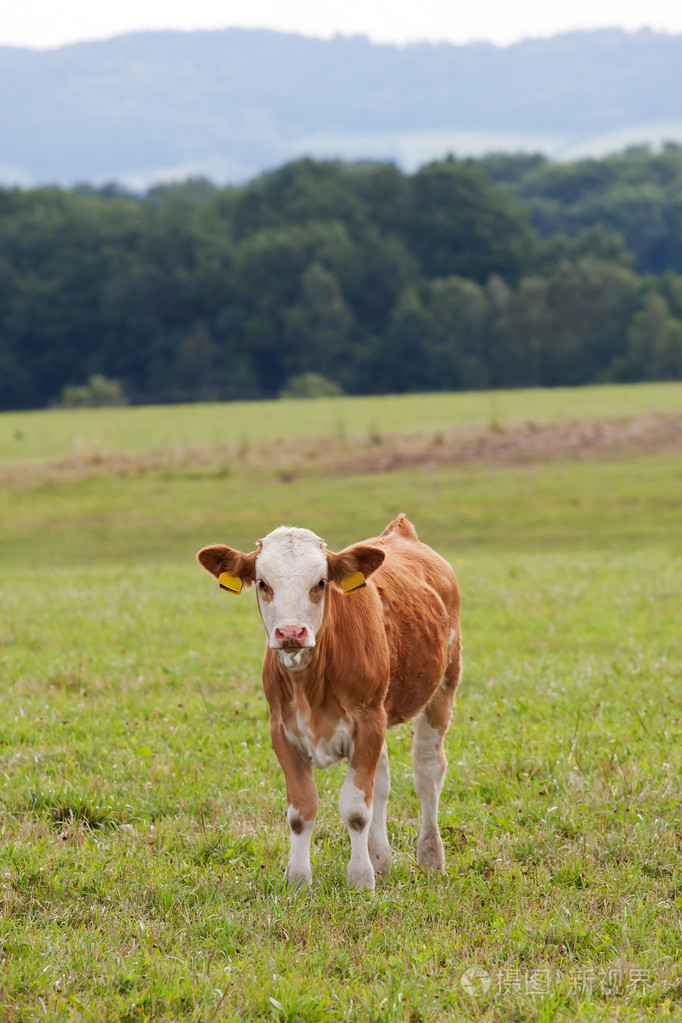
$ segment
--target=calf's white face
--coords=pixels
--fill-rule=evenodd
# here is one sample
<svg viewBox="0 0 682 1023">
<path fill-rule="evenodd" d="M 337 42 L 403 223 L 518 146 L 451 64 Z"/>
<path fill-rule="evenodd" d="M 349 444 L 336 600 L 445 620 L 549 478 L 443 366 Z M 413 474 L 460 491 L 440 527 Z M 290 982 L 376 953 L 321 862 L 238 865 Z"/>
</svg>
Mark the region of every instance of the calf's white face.
<svg viewBox="0 0 682 1023">
<path fill-rule="evenodd" d="M 323 619 L 325 602 L 325 591 L 328 584 L 327 555 L 325 542 L 310 530 L 290 527 L 280 527 L 264 538 L 255 563 L 256 587 L 259 607 L 271 648 L 288 652 L 313 648 Z"/>
<path fill-rule="evenodd" d="M 384 552 L 371 544 L 356 544 L 338 553 L 330 552 L 322 539 L 310 530 L 292 527 L 279 527 L 258 542 L 258 549 L 247 554 L 221 544 L 203 548 L 197 555 L 199 562 L 220 581 L 223 588 L 239 593 L 243 585 L 255 583 L 259 608 L 266 630 L 270 647 L 275 650 L 282 665 L 292 671 L 301 671 L 309 662 L 324 620 L 327 590 L 330 585 L 342 584 L 348 593 L 365 584 L 362 576 L 370 576 L 384 561 Z"/>
</svg>

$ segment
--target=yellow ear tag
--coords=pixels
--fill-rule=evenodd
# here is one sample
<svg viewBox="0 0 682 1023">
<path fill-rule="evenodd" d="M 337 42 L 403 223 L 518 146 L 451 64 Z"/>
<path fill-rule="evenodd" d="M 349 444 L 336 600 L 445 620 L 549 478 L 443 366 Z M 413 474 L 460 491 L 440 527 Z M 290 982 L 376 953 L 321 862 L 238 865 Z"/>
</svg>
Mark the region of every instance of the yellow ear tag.
<svg viewBox="0 0 682 1023">
<path fill-rule="evenodd" d="M 348 595 L 362 588 L 366 587 L 366 578 L 362 572 L 356 572 L 342 579 L 341 584 L 345 595 Z"/>
<path fill-rule="evenodd" d="M 220 587 L 223 589 L 238 595 L 242 590 L 242 580 L 238 577 L 234 577 L 224 571 L 220 575 L 218 579 Z"/>
</svg>

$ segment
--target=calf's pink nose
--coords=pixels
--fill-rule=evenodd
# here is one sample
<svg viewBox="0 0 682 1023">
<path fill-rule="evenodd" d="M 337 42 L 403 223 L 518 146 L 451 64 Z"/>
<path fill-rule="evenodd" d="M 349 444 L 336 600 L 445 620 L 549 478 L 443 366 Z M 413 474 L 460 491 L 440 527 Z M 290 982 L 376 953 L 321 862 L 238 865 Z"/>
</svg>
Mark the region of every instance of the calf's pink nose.
<svg viewBox="0 0 682 1023">
<path fill-rule="evenodd" d="M 280 645 L 289 644 L 294 644 L 302 646 L 307 637 L 307 629 L 303 627 L 294 626 L 292 627 L 277 628 L 275 631 L 275 639 Z"/>
</svg>

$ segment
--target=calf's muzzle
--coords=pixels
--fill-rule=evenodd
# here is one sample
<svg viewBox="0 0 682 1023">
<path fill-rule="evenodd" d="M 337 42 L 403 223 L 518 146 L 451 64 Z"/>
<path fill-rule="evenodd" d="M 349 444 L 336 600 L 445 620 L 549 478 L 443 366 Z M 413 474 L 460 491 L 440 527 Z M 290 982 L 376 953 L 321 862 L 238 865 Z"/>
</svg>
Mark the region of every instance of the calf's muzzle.
<svg viewBox="0 0 682 1023">
<path fill-rule="evenodd" d="M 295 626 L 288 626 L 275 629 L 274 635 L 276 643 L 282 648 L 296 648 L 303 647 L 307 640 L 308 632 L 307 627 Z"/>
</svg>

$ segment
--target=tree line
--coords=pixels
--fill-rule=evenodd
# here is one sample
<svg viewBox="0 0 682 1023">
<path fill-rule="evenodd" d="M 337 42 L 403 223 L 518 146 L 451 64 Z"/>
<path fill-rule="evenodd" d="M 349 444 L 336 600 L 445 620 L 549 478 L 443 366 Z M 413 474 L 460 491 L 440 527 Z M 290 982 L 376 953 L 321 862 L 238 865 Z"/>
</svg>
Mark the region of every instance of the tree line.
<svg viewBox="0 0 682 1023">
<path fill-rule="evenodd" d="M 96 374 L 115 381 L 132 401 L 163 401 L 276 396 L 301 374 L 318 373 L 350 393 L 379 393 L 682 378 L 682 251 L 674 207 L 682 194 L 682 149 L 670 145 L 659 155 L 635 150 L 610 160 L 557 166 L 537 157 L 491 157 L 478 161 L 447 158 L 408 176 L 391 164 L 295 161 L 238 188 L 218 188 L 203 180 L 154 188 L 138 197 L 113 186 L 0 190 L 0 409 L 39 407 L 60 402 L 65 389 L 77 387 Z M 628 196 L 640 213 L 628 212 Z"/>
</svg>

